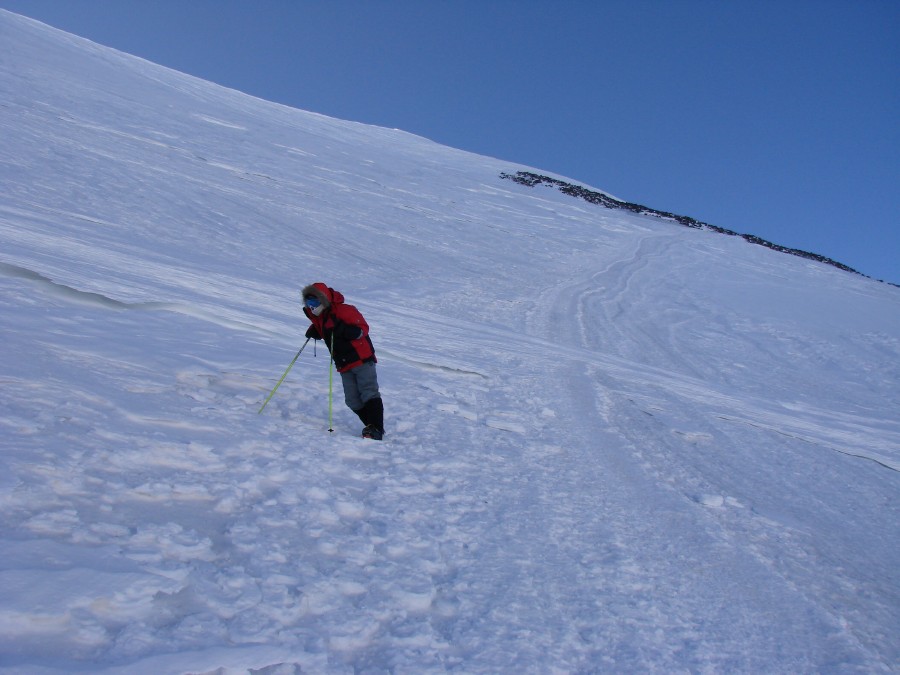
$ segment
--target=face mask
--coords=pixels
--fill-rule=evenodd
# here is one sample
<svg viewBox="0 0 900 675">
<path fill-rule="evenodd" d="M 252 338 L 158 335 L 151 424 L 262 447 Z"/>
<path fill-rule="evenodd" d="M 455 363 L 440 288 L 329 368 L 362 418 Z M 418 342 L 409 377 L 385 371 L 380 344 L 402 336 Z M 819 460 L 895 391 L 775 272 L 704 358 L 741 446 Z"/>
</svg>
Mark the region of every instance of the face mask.
<svg viewBox="0 0 900 675">
<path fill-rule="evenodd" d="M 310 296 L 305 299 L 305 304 L 308 309 L 316 316 L 320 315 L 324 309 L 324 306 L 316 296 Z"/>
</svg>

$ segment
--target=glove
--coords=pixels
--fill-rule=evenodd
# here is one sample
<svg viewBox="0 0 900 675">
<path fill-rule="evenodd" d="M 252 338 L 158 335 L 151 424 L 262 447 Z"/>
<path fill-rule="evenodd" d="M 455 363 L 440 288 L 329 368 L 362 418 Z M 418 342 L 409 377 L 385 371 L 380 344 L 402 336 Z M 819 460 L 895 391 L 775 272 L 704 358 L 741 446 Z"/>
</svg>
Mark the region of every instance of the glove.
<svg viewBox="0 0 900 675">
<path fill-rule="evenodd" d="M 314 325 L 310 325 L 305 334 L 306 339 L 312 339 L 317 340 L 322 339 L 318 331 Z"/>
</svg>

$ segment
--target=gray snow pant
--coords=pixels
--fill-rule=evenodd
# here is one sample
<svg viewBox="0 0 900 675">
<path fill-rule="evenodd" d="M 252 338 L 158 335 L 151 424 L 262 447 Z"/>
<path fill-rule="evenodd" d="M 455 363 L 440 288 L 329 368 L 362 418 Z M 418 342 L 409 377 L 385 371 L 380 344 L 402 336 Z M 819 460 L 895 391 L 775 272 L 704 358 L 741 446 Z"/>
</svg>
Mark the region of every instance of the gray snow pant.
<svg viewBox="0 0 900 675">
<path fill-rule="evenodd" d="M 367 362 L 341 374 L 346 405 L 354 411 L 358 411 L 363 408 L 366 402 L 374 398 L 380 398 L 376 370 L 376 364 L 372 362 Z"/>
</svg>

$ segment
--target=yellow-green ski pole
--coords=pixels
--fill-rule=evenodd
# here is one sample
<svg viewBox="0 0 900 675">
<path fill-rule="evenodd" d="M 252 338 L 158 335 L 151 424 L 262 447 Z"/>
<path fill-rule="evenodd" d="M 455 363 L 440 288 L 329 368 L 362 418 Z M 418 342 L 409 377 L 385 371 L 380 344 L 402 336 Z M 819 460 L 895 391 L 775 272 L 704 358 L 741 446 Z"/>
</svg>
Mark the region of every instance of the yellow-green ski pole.
<svg viewBox="0 0 900 675">
<path fill-rule="evenodd" d="M 332 332 L 331 341 L 331 348 L 330 350 L 331 356 L 329 364 L 329 427 L 328 429 L 330 433 L 333 432 L 332 416 L 333 412 L 333 406 L 332 402 L 333 398 L 333 367 L 334 363 L 333 354 L 333 341 L 334 335 Z"/>
<path fill-rule="evenodd" d="M 293 359 L 278 382 L 265 400 L 261 408 L 259 409 L 258 414 L 261 414 L 263 410 L 274 395 L 279 386 L 280 386 L 299 357 L 308 342 L 312 338 L 307 338 L 306 342 L 302 346 Z"/>
</svg>

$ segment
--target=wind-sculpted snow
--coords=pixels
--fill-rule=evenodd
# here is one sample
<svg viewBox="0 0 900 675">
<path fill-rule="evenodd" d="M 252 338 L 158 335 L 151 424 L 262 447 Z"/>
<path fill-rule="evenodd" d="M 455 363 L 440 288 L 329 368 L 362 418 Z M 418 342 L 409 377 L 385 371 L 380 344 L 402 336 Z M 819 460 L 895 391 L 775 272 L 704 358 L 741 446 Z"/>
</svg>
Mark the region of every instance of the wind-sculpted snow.
<svg viewBox="0 0 900 675">
<path fill-rule="evenodd" d="M 0 551 L 0 673 L 284 673 L 893 672 L 900 657 L 900 536 L 897 507 L 900 448 L 900 297 L 896 288 L 816 262 L 623 209 L 599 209 L 554 190 L 538 191 L 498 177 L 509 166 L 398 132 L 334 120 L 245 97 L 0 12 L 0 182 Z M 329 360 L 321 344 L 307 347 L 261 416 L 257 411 L 304 339 L 298 289 L 320 279 L 343 291 L 372 325 L 388 431 L 383 443 L 359 439 L 360 425 L 335 391 L 333 433 L 328 433 Z"/>
</svg>

